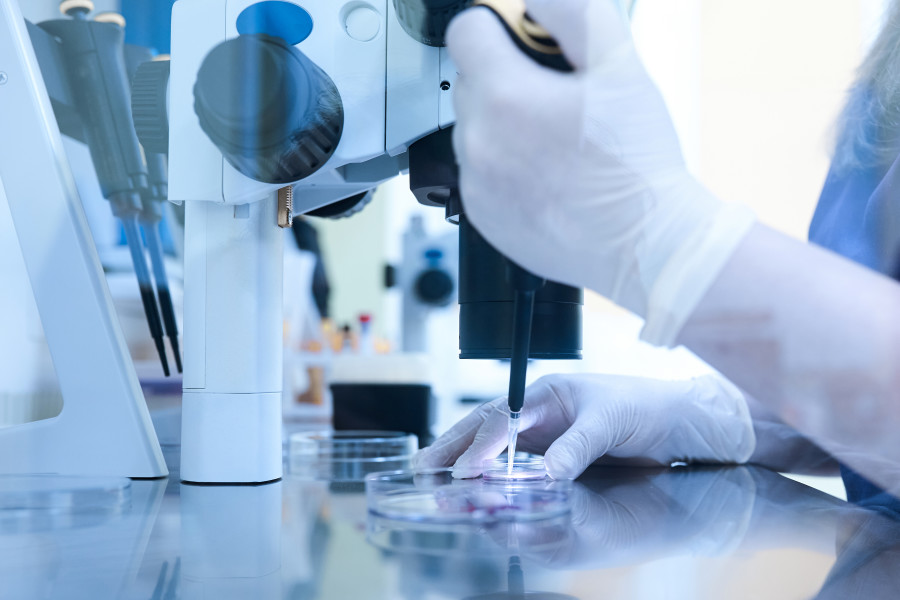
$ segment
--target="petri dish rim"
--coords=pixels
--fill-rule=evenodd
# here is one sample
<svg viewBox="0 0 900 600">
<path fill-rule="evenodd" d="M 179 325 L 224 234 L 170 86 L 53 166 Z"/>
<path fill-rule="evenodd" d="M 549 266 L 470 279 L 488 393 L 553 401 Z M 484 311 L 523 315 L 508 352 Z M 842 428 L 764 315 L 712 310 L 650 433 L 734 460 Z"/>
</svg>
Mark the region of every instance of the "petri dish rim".
<svg viewBox="0 0 900 600">
<path fill-rule="evenodd" d="M 339 431 L 321 430 L 309 432 L 300 432 L 292 434 L 289 441 L 289 455 L 301 458 L 311 458 L 318 457 L 332 461 L 347 461 L 358 462 L 365 461 L 384 462 L 412 456 L 418 448 L 418 437 L 414 434 L 396 431 L 358 430 L 345 430 Z M 403 452 L 370 457 L 334 456 L 336 454 L 344 454 L 347 450 L 364 444 L 375 445 L 383 445 L 387 451 L 392 447 Z M 304 444 L 308 448 L 299 448 Z"/>
<path fill-rule="evenodd" d="M 509 484 L 516 482 L 534 482 L 548 479 L 543 456 L 527 455 L 521 455 L 517 454 L 513 461 L 513 476 L 508 475 L 508 459 L 504 456 L 482 461 L 483 481 Z"/>
<path fill-rule="evenodd" d="M 292 476 L 337 482 L 362 482 L 369 473 L 409 468 L 414 454 L 418 447 L 418 436 L 404 432 L 369 430 L 318 430 L 296 433 L 291 436 L 288 451 L 288 470 Z"/>
<path fill-rule="evenodd" d="M 370 514 L 383 519 L 424 523 L 462 524 L 469 523 L 533 522 L 562 516 L 571 513 L 571 482 L 559 482 L 551 480 L 512 481 L 504 484 L 481 479 L 453 480 L 450 468 L 420 470 L 397 470 L 372 473 L 365 477 L 367 507 Z M 506 494 L 505 499 L 522 496 L 527 501 L 523 504 L 474 505 L 471 510 L 429 510 L 440 503 L 434 498 L 437 490 L 449 490 L 450 495 L 441 498 L 450 505 L 461 500 L 468 502 L 471 497 L 467 493 L 496 498 L 498 494 Z M 423 508 L 419 510 L 404 510 L 404 503 L 421 501 Z M 427 477 L 440 477 L 443 481 L 427 482 Z M 426 485 L 416 486 L 417 481 Z"/>
</svg>

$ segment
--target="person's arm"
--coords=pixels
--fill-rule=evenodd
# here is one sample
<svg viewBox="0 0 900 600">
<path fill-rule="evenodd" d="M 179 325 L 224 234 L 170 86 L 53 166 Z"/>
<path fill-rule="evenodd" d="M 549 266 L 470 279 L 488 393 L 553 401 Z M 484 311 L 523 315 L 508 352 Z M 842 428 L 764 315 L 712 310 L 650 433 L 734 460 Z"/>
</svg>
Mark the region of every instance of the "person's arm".
<svg viewBox="0 0 900 600">
<path fill-rule="evenodd" d="M 900 284 L 820 248 L 790 238 L 757 224 L 741 243 L 681 330 L 678 340 L 839 460 L 891 492 L 900 491 Z"/>
<path fill-rule="evenodd" d="M 834 457 L 886 488 L 900 492 L 900 316 L 900 285 L 837 256 L 756 225 L 748 209 L 720 201 L 687 171 L 665 102 L 640 62 L 624 18 L 609 0 L 526 0 L 529 13 L 556 39 L 575 71 L 561 74 L 541 67 L 519 51 L 492 13 L 480 7 L 457 15 L 447 32 L 448 48 L 460 75 L 453 89 L 457 121 L 453 142 L 460 168 L 460 193 L 469 220 L 490 243 L 521 266 L 549 279 L 594 290 L 645 319 L 642 339 L 666 347 L 680 341 Z"/>
<path fill-rule="evenodd" d="M 747 462 L 780 472 L 826 476 L 839 474 L 839 464 L 834 458 L 808 438 L 786 423 L 773 411 L 745 392 L 744 396 L 751 418 L 756 441 L 756 446 L 753 453 Z"/>
</svg>

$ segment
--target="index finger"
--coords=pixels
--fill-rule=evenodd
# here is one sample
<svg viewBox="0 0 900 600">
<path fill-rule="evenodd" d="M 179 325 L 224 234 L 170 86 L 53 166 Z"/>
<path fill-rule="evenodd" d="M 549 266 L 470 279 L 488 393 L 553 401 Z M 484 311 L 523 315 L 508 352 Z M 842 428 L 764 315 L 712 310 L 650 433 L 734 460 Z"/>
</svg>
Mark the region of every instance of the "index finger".
<svg viewBox="0 0 900 600">
<path fill-rule="evenodd" d="M 492 413 L 496 411 L 495 406 L 499 404 L 506 405 L 506 398 L 500 398 L 482 405 L 471 412 L 442 435 L 431 445 L 417 452 L 413 460 L 413 470 L 420 470 L 447 467 L 451 466 L 466 450 L 473 442 L 477 433 L 482 426 Z"/>
</svg>

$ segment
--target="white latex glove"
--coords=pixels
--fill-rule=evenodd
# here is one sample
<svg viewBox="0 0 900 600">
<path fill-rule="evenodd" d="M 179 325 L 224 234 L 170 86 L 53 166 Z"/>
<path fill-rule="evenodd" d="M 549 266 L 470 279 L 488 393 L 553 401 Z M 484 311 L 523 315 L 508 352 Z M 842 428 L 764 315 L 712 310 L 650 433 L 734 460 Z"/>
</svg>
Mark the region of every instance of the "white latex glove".
<svg viewBox="0 0 900 600">
<path fill-rule="evenodd" d="M 460 167 L 461 195 L 466 213 L 477 230 L 501 252 L 541 276 L 575 286 L 591 288 L 648 320 L 641 337 L 654 344 L 669 345 L 753 222 L 749 209 L 722 204 L 687 172 L 674 128 L 660 93 L 646 73 L 634 49 L 626 20 L 610 0 L 527 0 L 528 12 L 556 38 L 575 71 L 563 74 L 540 66 L 518 50 L 492 13 L 483 7 L 466 10 L 454 19 L 447 32 L 448 49 L 460 73 L 453 97 L 458 121 L 454 133 L 454 146 Z"/>
<path fill-rule="evenodd" d="M 547 474 L 556 479 L 574 479 L 600 457 L 627 459 L 627 464 L 667 466 L 675 462 L 741 463 L 749 459 L 755 447 L 755 437 L 749 412 L 741 392 L 720 376 L 710 375 L 687 381 L 663 381 L 633 377 L 585 374 L 544 376 L 526 389 L 525 402 L 520 418 L 520 430 L 517 449 L 544 455 Z M 508 408 L 506 398 L 500 398 L 476 409 L 428 447 L 418 452 L 414 460 L 414 468 L 420 470 L 453 465 L 453 477 L 467 478 L 481 475 L 483 461 L 498 456 L 507 446 Z"/>
</svg>

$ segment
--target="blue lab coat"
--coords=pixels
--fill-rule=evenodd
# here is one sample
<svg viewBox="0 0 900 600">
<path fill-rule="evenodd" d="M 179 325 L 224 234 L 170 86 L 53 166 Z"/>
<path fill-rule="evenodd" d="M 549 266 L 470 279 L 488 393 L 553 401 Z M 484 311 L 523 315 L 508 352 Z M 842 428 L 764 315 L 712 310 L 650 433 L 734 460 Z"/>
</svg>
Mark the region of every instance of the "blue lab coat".
<svg viewBox="0 0 900 600">
<path fill-rule="evenodd" d="M 897 262 L 895 232 L 891 230 L 895 211 L 900 207 L 900 156 L 889 168 L 875 167 L 847 170 L 830 169 L 809 229 L 809 240 L 881 273 L 897 278 L 900 273 Z M 900 499 L 888 494 L 852 470 L 842 465 L 841 470 L 849 501 L 873 508 L 900 514 Z"/>
</svg>

